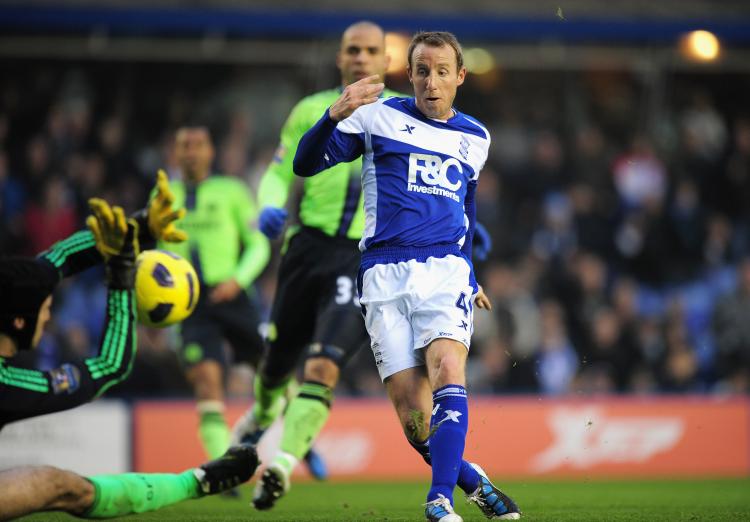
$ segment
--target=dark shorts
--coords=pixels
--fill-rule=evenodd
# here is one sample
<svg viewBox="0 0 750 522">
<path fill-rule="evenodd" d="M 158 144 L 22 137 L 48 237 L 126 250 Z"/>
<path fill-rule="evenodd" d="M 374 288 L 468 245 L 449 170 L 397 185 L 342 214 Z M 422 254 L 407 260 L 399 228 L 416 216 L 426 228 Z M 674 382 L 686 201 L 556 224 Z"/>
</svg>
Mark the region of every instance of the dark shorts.
<svg viewBox="0 0 750 522">
<path fill-rule="evenodd" d="M 304 228 L 292 238 L 280 265 L 277 289 L 272 311 L 269 335 L 269 350 L 266 373 L 270 375 L 282 375 L 293 370 L 308 345 L 308 355 L 329 357 L 340 366 L 369 340 L 358 302 L 356 279 L 360 262 L 360 254 L 356 241 L 343 238 L 332 238 L 314 229 Z"/>
<path fill-rule="evenodd" d="M 226 366 L 230 361 L 247 362 L 256 367 L 263 353 L 263 340 L 258 330 L 260 319 L 258 308 L 245 291 L 241 292 L 233 300 L 215 304 L 208 302 L 210 288 L 202 287 L 200 299 L 192 315 L 181 323 L 181 338 L 180 359 L 188 367 L 207 359 L 214 360 Z M 228 342 L 233 351 L 233 358 L 229 357 L 224 348 L 224 339 Z"/>
</svg>

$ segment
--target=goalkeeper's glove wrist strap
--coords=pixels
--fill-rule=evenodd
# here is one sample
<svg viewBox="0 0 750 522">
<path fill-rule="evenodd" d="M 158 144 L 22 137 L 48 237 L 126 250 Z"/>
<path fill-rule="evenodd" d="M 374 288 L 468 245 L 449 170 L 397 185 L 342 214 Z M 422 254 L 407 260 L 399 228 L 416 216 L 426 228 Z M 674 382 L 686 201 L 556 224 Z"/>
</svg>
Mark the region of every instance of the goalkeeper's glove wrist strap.
<svg viewBox="0 0 750 522">
<path fill-rule="evenodd" d="M 130 289 L 134 288 L 136 268 L 134 260 L 132 256 L 124 255 L 117 255 L 110 258 L 106 266 L 106 274 L 109 288 L 118 289 Z"/>
</svg>

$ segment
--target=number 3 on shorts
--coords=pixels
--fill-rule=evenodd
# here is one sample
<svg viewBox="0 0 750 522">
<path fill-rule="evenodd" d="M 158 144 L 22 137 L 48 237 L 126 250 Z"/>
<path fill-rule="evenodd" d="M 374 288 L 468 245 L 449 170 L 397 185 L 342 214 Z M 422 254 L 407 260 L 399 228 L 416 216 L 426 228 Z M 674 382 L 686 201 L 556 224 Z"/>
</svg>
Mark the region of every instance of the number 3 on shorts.
<svg viewBox="0 0 750 522">
<path fill-rule="evenodd" d="M 467 297 L 465 293 L 461 292 L 458 297 L 456 301 L 455 306 L 463 311 L 465 317 L 468 317 L 469 312 L 473 306 L 470 298 L 468 301 L 468 308 L 467 305 Z"/>
<path fill-rule="evenodd" d="M 354 282 L 349 277 L 343 276 L 339 276 L 336 281 L 337 291 L 336 290 L 335 302 L 339 305 L 344 305 L 351 302 L 356 306 L 359 306 L 359 301 L 357 293 L 354 289 Z"/>
</svg>

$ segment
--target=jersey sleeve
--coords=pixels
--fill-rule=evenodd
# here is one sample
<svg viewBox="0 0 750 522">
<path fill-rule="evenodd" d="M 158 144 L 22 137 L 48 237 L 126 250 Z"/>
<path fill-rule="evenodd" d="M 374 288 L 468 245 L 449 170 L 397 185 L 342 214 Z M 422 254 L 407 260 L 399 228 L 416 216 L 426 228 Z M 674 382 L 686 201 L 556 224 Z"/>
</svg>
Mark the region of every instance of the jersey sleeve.
<svg viewBox="0 0 750 522">
<path fill-rule="evenodd" d="M 97 356 L 80 361 L 69 362 L 49 371 L 39 371 L 11 366 L 0 358 L 0 426 L 9 422 L 73 408 L 96 399 L 112 386 L 124 380 L 130 373 L 136 351 L 134 292 L 129 289 L 108 289 L 105 328 L 101 337 Z"/>
<path fill-rule="evenodd" d="M 96 248 L 93 234 L 87 230 L 81 230 L 58 242 L 48 249 L 38 255 L 37 259 L 47 264 L 56 272 L 58 281 L 69 276 L 74 275 L 103 262 L 103 258 Z"/>
<path fill-rule="evenodd" d="M 258 192 L 258 202 L 260 207 L 284 207 L 288 198 L 290 188 L 295 177 L 292 166 L 293 159 L 300 139 L 311 124 L 304 99 L 293 108 L 282 129 L 279 143 L 272 159 L 260 182 Z"/>
<path fill-rule="evenodd" d="M 360 108 L 348 118 L 338 123 L 331 119 L 327 109 L 321 118 L 310 130 L 305 133 L 300 141 L 293 163 L 295 173 L 304 177 L 312 176 L 339 163 L 352 161 L 364 153 L 365 133 L 361 116 L 356 115 L 362 109 Z"/>
<path fill-rule="evenodd" d="M 472 251 L 474 231 L 476 222 L 476 212 L 475 197 L 477 185 L 477 181 L 470 181 L 468 184 L 466 194 L 464 201 L 464 214 L 466 218 L 466 232 L 464 238 L 464 242 L 461 248 L 462 253 L 470 260 L 472 259 Z"/>
<path fill-rule="evenodd" d="M 478 122 L 472 119 L 468 120 L 470 121 L 483 130 L 485 136 L 479 154 L 477 155 L 474 173 L 471 179 L 471 181 L 477 182 L 481 171 L 483 168 L 488 158 L 489 148 L 491 144 L 491 136 L 488 130 Z"/>
<path fill-rule="evenodd" d="M 479 176 L 482 169 L 483 169 L 488 157 L 488 149 L 485 149 L 484 152 L 482 159 L 472 178 L 472 181 L 477 182 L 478 182 Z M 488 138 L 488 148 L 489 146 L 489 136 Z"/>
<path fill-rule="evenodd" d="M 236 190 L 235 197 L 234 213 L 244 250 L 239 260 L 235 275 L 235 279 L 242 288 L 247 288 L 260 274 L 267 264 L 270 257 L 270 244 L 267 238 L 257 227 L 257 217 L 258 213 L 250 191 L 243 185 Z"/>
</svg>

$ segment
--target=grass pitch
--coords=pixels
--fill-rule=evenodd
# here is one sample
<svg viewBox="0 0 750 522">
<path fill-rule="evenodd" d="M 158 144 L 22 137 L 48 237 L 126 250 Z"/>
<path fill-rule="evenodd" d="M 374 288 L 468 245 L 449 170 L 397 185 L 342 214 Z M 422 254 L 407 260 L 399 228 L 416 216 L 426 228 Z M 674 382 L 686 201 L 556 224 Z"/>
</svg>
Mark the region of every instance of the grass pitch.
<svg viewBox="0 0 750 522">
<path fill-rule="evenodd" d="M 733 480 L 617 481 L 546 482 L 524 481 L 497 483 L 500 487 L 517 501 L 523 512 L 522 521 L 645 521 L 750 521 L 750 479 Z M 307 482 L 295 484 L 287 497 L 281 500 L 273 510 L 265 512 L 256 511 L 249 504 L 252 493 L 251 486 L 242 486 L 240 499 L 212 497 L 186 502 L 154 512 L 122 518 L 118 520 L 198 521 L 233 521 L 237 520 L 280 521 L 423 521 L 422 505 L 428 486 L 426 481 L 421 483 L 374 483 L 352 482 L 315 483 Z M 468 522 L 486 520 L 475 506 L 466 504 L 458 489 L 455 496 L 457 512 Z M 23 518 L 24 521 L 47 521 L 78 520 L 63 514 L 44 513 Z"/>
</svg>

